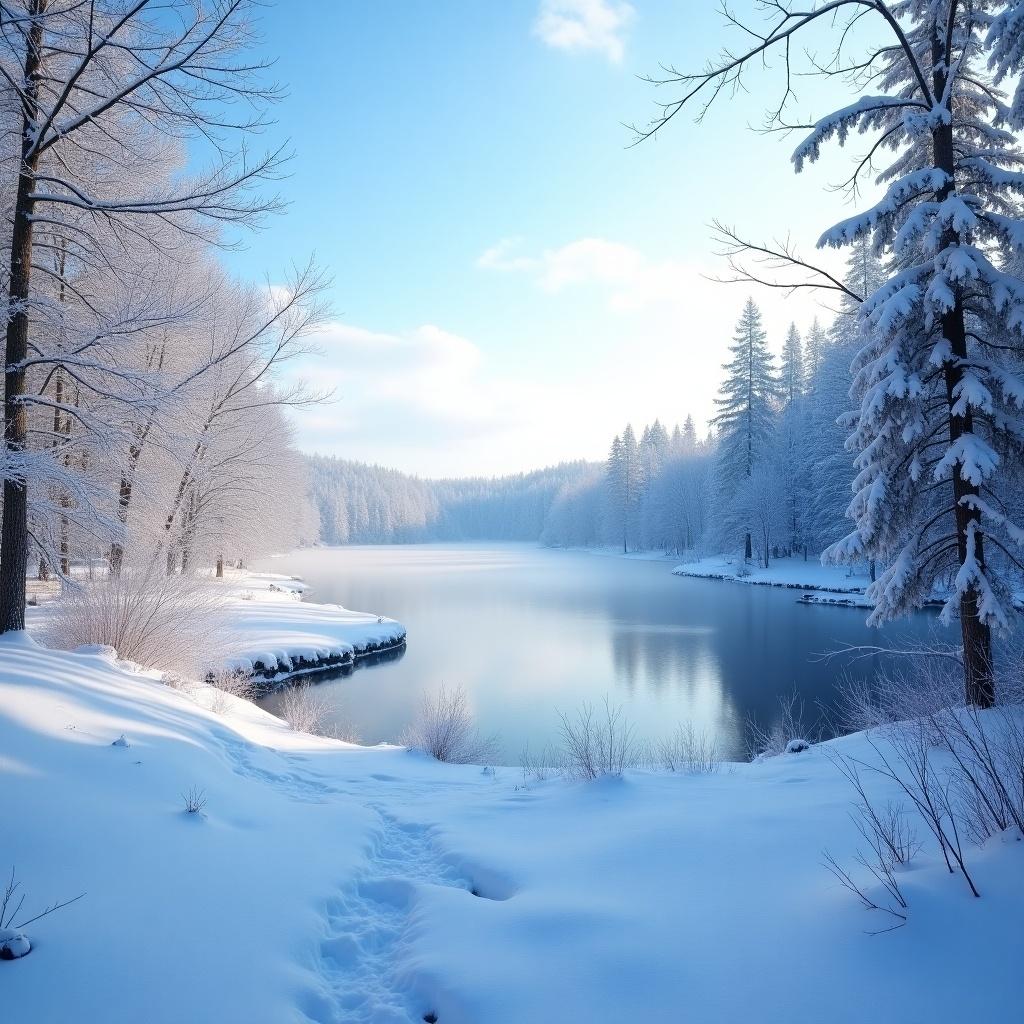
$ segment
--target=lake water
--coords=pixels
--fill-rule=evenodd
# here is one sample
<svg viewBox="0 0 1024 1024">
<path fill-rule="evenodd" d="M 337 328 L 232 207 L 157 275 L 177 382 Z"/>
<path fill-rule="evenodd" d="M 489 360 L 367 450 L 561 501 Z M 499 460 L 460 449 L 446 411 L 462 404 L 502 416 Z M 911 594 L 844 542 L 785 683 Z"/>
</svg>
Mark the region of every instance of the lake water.
<svg viewBox="0 0 1024 1024">
<path fill-rule="evenodd" d="M 392 616 L 408 627 L 406 650 L 343 675 L 310 677 L 337 708 L 338 720 L 352 723 L 364 743 L 397 739 L 414 715 L 422 694 L 446 685 L 464 687 L 482 731 L 499 733 L 505 763 L 515 764 L 525 743 L 536 749 L 556 738 L 559 711 L 573 711 L 585 701 L 621 703 L 640 736 L 657 738 L 687 719 L 714 736 L 728 756 L 742 756 L 747 717 L 768 723 L 777 713 L 779 696 L 798 692 L 810 710 L 833 703 L 839 674 L 866 675 L 878 667 L 877 659 L 820 661 L 819 654 L 848 645 L 880 643 L 880 631 L 866 627 L 864 610 L 799 605 L 799 591 L 677 577 L 670 574 L 671 560 L 645 561 L 581 552 L 564 552 L 523 544 L 443 544 L 309 549 L 260 563 L 262 569 L 300 576 L 311 585 L 309 599 Z M 889 640 L 922 637 L 936 627 L 935 615 L 921 615 L 881 634 Z M 262 703 L 272 711 L 277 700 L 271 694 Z"/>
</svg>

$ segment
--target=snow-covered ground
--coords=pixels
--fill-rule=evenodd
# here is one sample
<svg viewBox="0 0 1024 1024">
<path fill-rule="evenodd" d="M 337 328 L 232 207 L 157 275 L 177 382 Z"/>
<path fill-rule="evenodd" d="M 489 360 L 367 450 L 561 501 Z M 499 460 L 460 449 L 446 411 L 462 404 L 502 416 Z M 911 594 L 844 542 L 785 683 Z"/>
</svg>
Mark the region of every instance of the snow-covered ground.
<svg viewBox="0 0 1024 1024">
<path fill-rule="evenodd" d="M 442 1024 L 562 1024 L 569 1021 L 718 1022 L 1010 1021 L 1019 1005 L 1019 923 L 1024 913 L 1024 845 L 1005 835 L 968 854 L 983 897 L 973 899 L 961 877 L 948 874 L 931 841 L 901 878 L 910 906 L 908 925 L 883 935 L 865 934 L 888 923 L 859 905 L 821 866 L 823 849 L 848 866 L 860 841 L 848 814 L 852 793 L 821 747 L 701 777 L 638 771 L 592 783 L 525 782 L 519 770 L 443 765 L 393 747 L 363 748 L 297 734 L 254 706 L 233 698 L 220 716 L 185 694 L 116 664 L 111 655 L 50 652 L 17 634 L 0 640 L 0 873 L 16 865 L 30 916 L 51 902 L 86 893 L 80 901 L 26 928 L 35 948 L 23 959 L 0 964 L 3 1018 L 42 1024 L 181 1024 L 438 1021 Z M 181 794 L 195 785 L 206 795 L 202 813 L 186 814 Z M 834 741 L 831 748 L 869 758 L 863 736 Z M 874 779 L 879 798 L 897 797 Z"/>
<path fill-rule="evenodd" d="M 354 658 L 392 648 L 404 642 L 407 630 L 400 622 L 380 615 L 349 610 L 335 604 L 320 604 L 300 600 L 306 589 L 305 583 L 284 575 L 227 569 L 224 581 L 211 580 L 211 586 L 224 586 L 232 594 L 229 608 L 230 638 L 227 666 L 247 673 L 255 671 L 269 679 L 281 680 L 295 674 L 348 663 Z"/>
<path fill-rule="evenodd" d="M 772 559 L 767 569 L 755 564 L 745 564 L 742 558 L 723 555 L 713 555 L 696 562 L 679 563 L 672 570 L 675 575 L 724 580 L 748 584 L 780 587 L 815 592 L 807 597 L 807 603 L 833 603 L 867 607 L 871 606 L 864 594 L 870 581 L 866 572 L 854 571 L 846 567 L 822 565 L 818 559 L 794 557 Z M 843 595 L 841 598 L 818 597 L 819 594 Z"/>
<path fill-rule="evenodd" d="M 303 581 L 287 575 L 227 568 L 223 579 L 210 576 L 201 582 L 227 599 L 222 610 L 224 641 L 218 654 L 219 663 L 211 663 L 207 668 L 237 670 L 272 682 L 349 664 L 355 659 L 399 646 L 406 641 L 406 627 L 394 619 L 377 614 L 350 610 L 336 604 L 324 604 L 301 600 L 308 589 Z M 35 594 L 38 603 L 28 608 L 27 623 L 29 630 L 37 635 L 59 596 L 59 586 L 53 580 Z"/>
</svg>

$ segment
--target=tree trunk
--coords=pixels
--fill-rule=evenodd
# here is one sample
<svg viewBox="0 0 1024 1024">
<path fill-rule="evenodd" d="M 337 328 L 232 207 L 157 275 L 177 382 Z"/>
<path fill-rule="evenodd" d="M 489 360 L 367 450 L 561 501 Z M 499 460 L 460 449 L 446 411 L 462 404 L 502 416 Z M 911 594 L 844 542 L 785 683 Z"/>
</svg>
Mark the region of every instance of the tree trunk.
<svg viewBox="0 0 1024 1024">
<path fill-rule="evenodd" d="M 987 707 L 994 705 L 995 695 L 990 627 L 979 616 L 979 596 L 976 586 L 970 585 L 961 596 L 959 609 L 962 635 L 966 702 L 972 706 Z M 942 334 L 950 346 L 952 359 L 943 366 L 946 391 L 949 440 L 952 444 L 966 434 L 974 434 L 973 415 L 968 405 L 962 415 L 954 412 L 957 389 L 963 378 L 963 362 L 967 357 L 967 335 L 964 309 L 959 295 L 953 308 L 941 317 Z M 951 470 L 958 558 L 960 566 L 973 557 L 981 573 L 985 567 L 980 513 L 971 498 L 979 495 L 981 489 L 963 478 L 961 462 L 957 462 Z M 954 190 L 955 155 L 952 123 L 940 123 L 932 130 L 933 164 L 947 175 L 946 181 L 936 194 L 936 202 L 943 202 Z M 936 96 L 944 96 L 947 82 L 945 42 L 941 33 L 936 32 L 932 43 L 933 85 Z M 959 235 L 950 227 L 941 240 L 943 249 L 961 244 Z"/>
<path fill-rule="evenodd" d="M 28 10 L 34 16 L 28 31 L 24 69 L 25 97 L 22 119 L 22 149 L 14 208 L 10 266 L 8 319 L 5 342 L 5 368 L 4 433 L 8 454 L 16 461 L 27 445 L 28 427 L 27 410 L 20 400 L 25 390 L 25 370 L 22 363 L 27 358 L 29 329 L 28 299 L 30 294 L 33 239 L 34 183 L 39 158 L 32 151 L 37 114 L 43 27 L 38 16 L 45 11 L 47 0 L 33 0 Z M 25 620 L 26 578 L 29 545 L 27 515 L 27 480 L 8 477 L 4 480 L 2 525 L 0 529 L 0 633 L 23 629 Z"/>
<path fill-rule="evenodd" d="M 224 578 L 224 558 L 222 554 L 217 556 L 216 565 L 216 578 Z"/>
<path fill-rule="evenodd" d="M 750 532 L 748 531 L 745 536 L 745 560 L 748 564 L 752 559 L 752 537 Z"/>
</svg>

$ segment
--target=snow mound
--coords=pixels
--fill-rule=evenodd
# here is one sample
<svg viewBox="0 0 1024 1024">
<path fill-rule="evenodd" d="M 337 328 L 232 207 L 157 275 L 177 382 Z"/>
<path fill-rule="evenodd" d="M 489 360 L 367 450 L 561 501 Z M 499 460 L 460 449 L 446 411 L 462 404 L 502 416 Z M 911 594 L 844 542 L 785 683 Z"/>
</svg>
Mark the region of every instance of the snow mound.
<svg viewBox="0 0 1024 1024">
<path fill-rule="evenodd" d="M 13 929 L 0 929 L 0 960 L 12 960 L 20 958 L 28 954 L 31 949 L 31 944 L 28 938 L 22 933 Z"/>
</svg>

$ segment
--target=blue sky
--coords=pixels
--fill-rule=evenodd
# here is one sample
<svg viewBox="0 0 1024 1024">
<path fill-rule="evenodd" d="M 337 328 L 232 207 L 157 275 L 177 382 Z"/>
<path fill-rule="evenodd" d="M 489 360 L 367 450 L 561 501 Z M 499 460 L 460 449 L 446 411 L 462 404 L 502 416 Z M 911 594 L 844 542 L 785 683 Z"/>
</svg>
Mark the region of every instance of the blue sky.
<svg viewBox="0 0 1024 1024">
<path fill-rule="evenodd" d="M 644 122 L 654 111 L 655 91 L 636 76 L 657 72 L 659 61 L 695 68 L 731 38 L 712 3 L 599 0 L 384 0 L 377 2 L 298 0 L 267 8 L 261 19 L 266 51 L 278 58 L 274 74 L 288 89 L 265 143 L 289 139 L 296 155 L 281 191 L 291 205 L 228 259 L 246 277 L 280 279 L 289 261 L 303 262 L 312 252 L 332 276 L 332 319 L 317 339 L 322 353 L 295 370 L 337 390 L 334 403 L 295 416 L 301 447 L 430 475 L 499 474 L 576 457 L 601 458 L 623 422 L 707 420 L 745 288 L 707 283 L 700 275 L 723 271 L 706 227 L 713 216 L 737 224 L 754 237 L 790 234 L 809 252 L 820 232 L 848 212 L 841 197 L 824 191 L 838 164 L 794 176 L 787 160 L 795 142 L 748 131 L 775 94 L 771 71 L 750 80 L 753 91 L 717 107 L 702 126 L 681 119 L 655 140 L 632 149 L 623 122 Z M 817 311 L 811 298 L 759 293 L 774 349 L 792 318 L 803 327 Z M 808 95 L 820 100 L 820 86 L 808 83 Z"/>
</svg>

